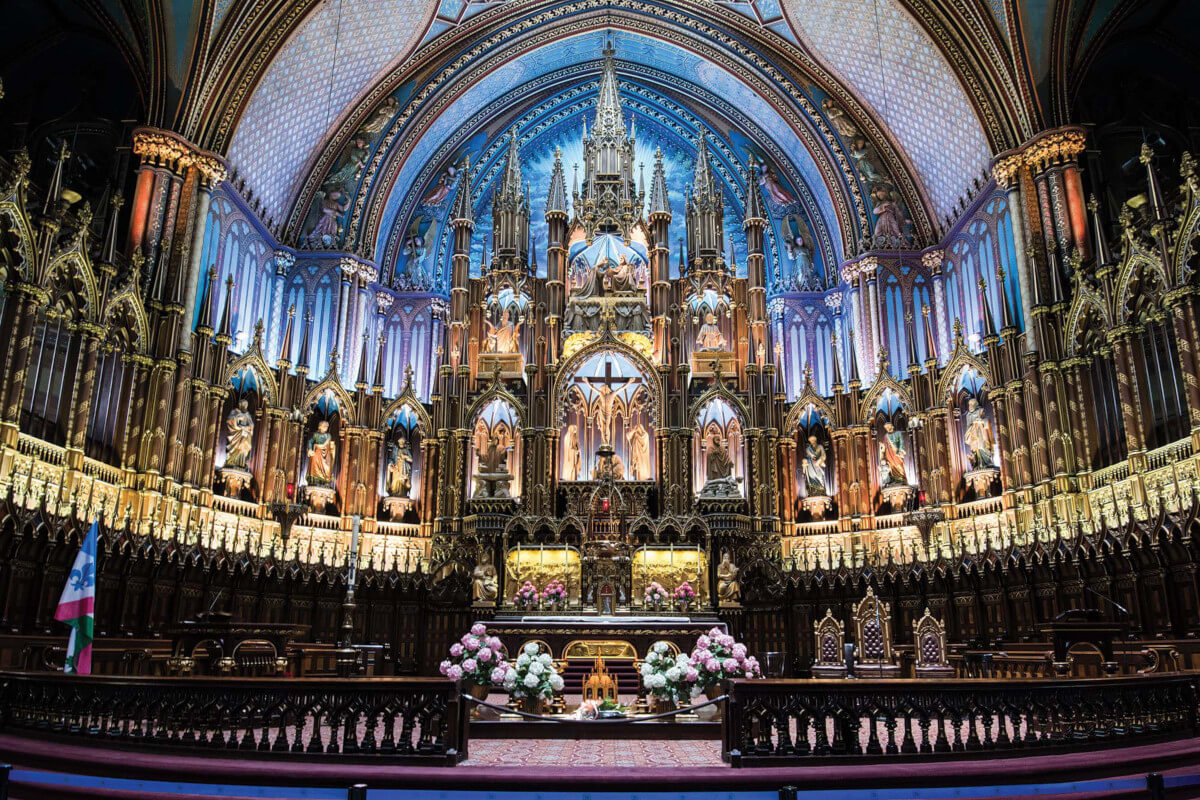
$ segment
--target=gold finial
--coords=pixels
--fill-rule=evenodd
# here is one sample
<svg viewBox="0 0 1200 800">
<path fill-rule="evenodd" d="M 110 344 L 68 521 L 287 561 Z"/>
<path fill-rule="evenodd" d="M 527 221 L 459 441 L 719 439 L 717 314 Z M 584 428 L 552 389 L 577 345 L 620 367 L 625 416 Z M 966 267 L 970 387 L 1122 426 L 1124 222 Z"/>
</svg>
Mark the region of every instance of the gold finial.
<svg viewBox="0 0 1200 800">
<path fill-rule="evenodd" d="M 338 349 L 334 348 L 329 355 L 329 369 L 331 373 L 336 373 L 338 369 L 339 359 Z"/>
<path fill-rule="evenodd" d="M 922 305 L 922 313 L 923 317 L 928 317 L 930 314 L 930 306 L 926 303 Z"/>
<path fill-rule="evenodd" d="M 291 304 L 288 310 L 288 315 L 289 319 L 294 318 L 296 310 L 295 305 Z"/>
<path fill-rule="evenodd" d="M 982 275 L 980 275 L 977 281 L 978 288 L 982 291 L 986 291 L 987 287 L 986 281 Z"/>
<path fill-rule="evenodd" d="M 1099 208 L 1099 204 L 1095 194 L 1094 193 L 1089 196 L 1087 203 L 1087 208 L 1090 212 L 1094 213 L 1098 212 Z"/>
<path fill-rule="evenodd" d="M 256 349 L 261 349 L 263 338 L 264 324 L 262 318 L 259 318 L 254 325 L 253 348 Z"/>
<path fill-rule="evenodd" d="M 961 340 L 963 336 L 963 325 L 961 319 L 956 316 L 953 325 L 953 329 L 956 340 Z"/>
<path fill-rule="evenodd" d="M 411 362 L 405 366 L 405 381 L 404 390 L 406 391 L 410 389 L 412 385 L 413 368 Z"/>
</svg>

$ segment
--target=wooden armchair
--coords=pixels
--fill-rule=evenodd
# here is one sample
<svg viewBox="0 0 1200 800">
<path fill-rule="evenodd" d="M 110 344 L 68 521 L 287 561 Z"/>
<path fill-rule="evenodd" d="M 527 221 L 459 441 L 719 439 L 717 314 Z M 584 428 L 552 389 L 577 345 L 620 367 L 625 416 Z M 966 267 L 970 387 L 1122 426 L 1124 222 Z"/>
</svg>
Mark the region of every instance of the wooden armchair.
<svg viewBox="0 0 1200 800">
<path fill-rule="evenodd" d="M 844 678 L 846 674 L 844 655 L 844 624 L 833 617 L 831 609 L 827 609 L 825 617 L 814 624 L 815 646 L 816 655 L 812 670 L 813 678 Z"/>
<path fill-rule="evenodd" d="M 856 673 L 877 677 L 899 677 L 899 666 L 894 663 L 892 649 L 890 605 L 882 602 L 874 593 L 873 588 L 868 587 L 866 596 L 854 607 L 853 614 L 856 645 Z"/>
</svg>

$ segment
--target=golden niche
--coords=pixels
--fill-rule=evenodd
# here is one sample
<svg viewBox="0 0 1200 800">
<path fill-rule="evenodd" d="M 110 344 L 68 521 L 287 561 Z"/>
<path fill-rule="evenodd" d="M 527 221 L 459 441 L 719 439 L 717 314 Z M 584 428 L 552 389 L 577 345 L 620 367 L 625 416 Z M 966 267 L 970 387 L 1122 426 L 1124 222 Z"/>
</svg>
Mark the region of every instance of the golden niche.
<svg viewBox="0 0 1200 800">
<path fill-rule="evenodd" d="M 632 596 L 639 604 L 644 597 L 645 589 L 650 582 L 658 582 L 669 594 L 686 581 L 697 595 L 692 607 L 701 606 L 706 602 L 707 582 L 701 578 L 707 574 L 707 560 L 704 553 L 698 548 L 676 548 L 659 546 L 639 548 L 632 556 Z"/>
<path fill-rule="evenodd" d="M 506 585 L 510 591 L 508 600 L 524 582 L 529 581 L 540 592 L 551 580 L 560 580 L 566 588 L 569 604 L 578 604 L 581 594 L 581 563 L 578 551 L 573 547 L 558 545 L 511 548 L 506 555 Z"/>
</svg>

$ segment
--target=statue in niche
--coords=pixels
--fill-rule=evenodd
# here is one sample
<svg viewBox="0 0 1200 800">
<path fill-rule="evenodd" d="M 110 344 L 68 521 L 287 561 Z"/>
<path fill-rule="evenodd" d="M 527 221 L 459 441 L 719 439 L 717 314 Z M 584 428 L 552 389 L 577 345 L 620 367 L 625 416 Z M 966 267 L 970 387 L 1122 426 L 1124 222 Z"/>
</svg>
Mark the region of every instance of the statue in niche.
<svg viewBox="0 0 1200 800">
<path fill-rule="evenodd" d="M 718 584 L 717 589 L 718 601 L 723 605 L 736 605 L 740 600 L 741 591 L 738 576 L 740 571 L 738 567 L 731 559 L 728 551 L 724 551 L 717 569 Z"/>
<path fill-rule="evenodd" d="M 855 163 L 860 178 L 867 184 L 873 184 L 889 180 L 887 176 L 877 166 L 874 159 L 874 155 L 866 138 L 861 135 L 853 137 L 850 149 L 850 154 Z"/>
<path fill-rule="evenodd" d="M 588 378 L 582 378 L 580 381 L 597 393 L 597 398 L 594 402 L 594 409 L 591 419 L 596 425 L 600 434 L 602 444 L 613 444 L 612 439 L 617 403 L 620 393 L 635 382 L 634 378 L 629 379 L 619 386 L 612 388 L 603 383 L 595 384 Z"/>
<path fill-rule="evenodd" d="M 338 170 L 330 174 L 324 183 L 329 186 L 344 186 L 348 183 L 355 181 L 360 177 L 369 157 L 369 144 L 368 139 L 360 135 L 355 137 L 348 149 L 345 157 L 346 161 Z"/>
<path fill-rule="evenodd" d="M 804 477 L 808 498 L 828 495 L 826 474 L 827 454 L 825 447 L 821 444 L 816 435 L 810 433 L 802 462 L 802 473 Z"/>
<path fill-rule="evenodd" d="M 844 140 L 851 141 L 859 134 L 857 126 L 844 111 L 832 99 L 827 97 L 822 102 L 822 107 L 825 111 L 832 127 Z"/>
<path fill-rule="evenodd" d="M 476 604 L 483 605 L 494 604 L 498 595 L 498 580 L 497 571 L 489 557 L 487 560 L 477 564 L 472 574 L 472 589 L 473 599 Z"/>
<path fill-rule="evenodd" d="M 373 112 L 369 118 L 365 121 L 360 129 L 360 135 L 372 137 L 382 132 L 391 118 L 395 115 L 399 107 L 399 100 L 394 96 L 388 96 L 382 105 Z"/>
<path fill-rule="evenodd" d="M 510 318 L 509 308 L 504 308 L 499 325 L 494 325 L 488 320 L 484 320 L 489 329 L 485 342 L 485 352 L 507 354 L 518 352 L 520 341 L 520 329 L 521 325 L 519 321 L 514 323 Z"/>
<path fill-rule="evenodd" d="M 880 472 L 883 477 L 882 483 L 884 487 L 898 485 L 907 485 L 907 475 L 905 465 L 906 448 L 903 433 L 895 429 L 894 425 L 890 420 L 883 423 L 883 434 L 879 448 L 879 460 Z"/>
<path fill-rule="evenodd" d="M 328 486 L 332 484 L 337 448 L 331 432 L 328 420 L 321 420 L 318 424 L 316 430 L 309 439 L 307 450 L 308 463 L 307 484 L 314 486 Z"/>
<path fill-rule="evenodd" d="M 741 479 L 733 477 L 734 465 L 727 444 L 718 432 L 713 438 L 711 444 L 707 449 L 706 468 L 706 481 L 699 496 L 712 498 L 741 496 L 738 484 Z"/>
<path fill-rule="evenodd" d="M 252 415 L 248 412 L 248 401 L 244 398 L 238 401 L 236 408 L 232 409 L 226 419 L 227 439 L 225 468 L 245 469 L 249 463 L 255 426 Z"/>
<path fill-rule="evenodd" d="M 714 352 L 725 351 L 729 345 L 726 338 L 717 325 L 715 316 L 711 311 L 706 313 L 704 323 L 700 328 L 696 341 L 697 350 L 703 352 Z"/>
<path fill-rule="evenodd" d="M 623 254 L 619 256 L 617 264 L 609 268 L 607 276 L 610 290 L 616 294 L 635 294 L 639 292 L 639 288 L 633 267 Z"/>
<path fill-rule="evenodd" d="M 629 460 L 630 476 L 633 481 L 651 480 L 650 457 L 650 445 L 648 433 L 643 425 L 639 421 L 627 434 L 627 439 L 629 450 Z"/>
<path fill-rule="evenodd" d="M 319 215 L 308 236 L 309 241 L 330 244 L 337 240 L 340 226 L 337 218 L 346 210 L 349 200 L 343 190 L 337 187 L 331 187 L 321 195 Z"/>
<path fill-rule="evenodd" d="M 410 445 L 405 437 L 401 436 L 399 440 L 391 445 L 386 478 L 386 486 L 389 496 L 400 497 L 407 497 L 411 489 L 412 471 L 414 460 Z"/>
<path fill-rule="evenodd" d="M 773 168 L 765 162 L 757 162 L 756 167 L 758 174 L 758 182 L 771 205 L 777 208 L 786 208 L 796 203 L 796 198 L 783 186 Z"/>
<path fill-rule="evenodd" d="M 497 433 L 492 433 L 488 438 L 485 450 L 477 445 L 476 450 L 478 473 L 475 477 L 477 497 L 485 497 L 506 498 L 510 496 L 510 488 L 513 477 L 508 468 L 509 454 L 512 448 Z"/>
<path fill-rule="evenodd" d="M 995 445 L 995 440 L 991 425 L 986 418 L 977 398 L 972 397 L 967 400 L 967 408 L 965 414 L 965 424 L 964 441 L 967 447 L 971 465 L 975 469 L 991 469 L 996 467 L 994 455 Z"/>
<path fill-rule="evenodd" d="M 574 291 L 574 297 L 585 299 L 604 296 L 605 292 L 605 278 L 607 274 L 607 260 L 603 259 L 587 270 L 583 283 Z"/>
<path fill-rule="evenodd" d="M 578 427 L 575 423 L 568 425 L 564 436 L 563 455 L 563 464 L 562 481 L 578 481 L 581 470 L 581 456 Z"/>
<path fill-rule="evenodd" d="M 611 479 L 615 481 L 622 481 L 626 480 L 626 469 L 624 460 L 618 455 L 614 453 L 613 455 L 599 459 L 592 472 L 592 480 L 602 480 L 611 476 Z"/>
</svg>

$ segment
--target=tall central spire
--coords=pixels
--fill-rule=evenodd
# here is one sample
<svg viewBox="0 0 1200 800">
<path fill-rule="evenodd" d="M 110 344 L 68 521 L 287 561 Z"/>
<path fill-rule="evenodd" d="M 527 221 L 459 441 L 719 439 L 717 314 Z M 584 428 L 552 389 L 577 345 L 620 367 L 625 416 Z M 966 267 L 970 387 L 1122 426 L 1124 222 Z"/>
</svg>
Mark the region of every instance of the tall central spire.
<svg viewBox="0 0 1200 800">
<path fill-rule="evenodd" d="M 596 116 L 592 132 L 593 138 L 600 139 L 604 138 L 623 139 L 626 135 L 626 129 L 623 117 L 618 85 L 615 69 L 615 50 L 609 42 L 603 51 L 604 60 L 600 82 Z"/>
</svg>

